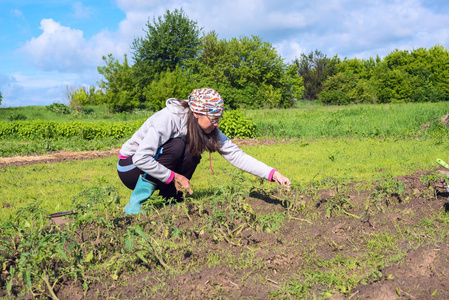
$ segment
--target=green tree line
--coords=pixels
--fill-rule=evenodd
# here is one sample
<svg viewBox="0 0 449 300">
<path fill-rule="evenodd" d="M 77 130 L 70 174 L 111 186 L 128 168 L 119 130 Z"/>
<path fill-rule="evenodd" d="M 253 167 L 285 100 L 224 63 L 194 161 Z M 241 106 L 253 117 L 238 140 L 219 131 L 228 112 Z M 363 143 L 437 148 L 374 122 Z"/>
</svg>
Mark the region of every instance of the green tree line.
<svg viewBox="0 0 449 300">
<path fill-rule="evenodd" d="M 449 53 L 444 47 L 437 45 L 429 49 L 419 48 L 411 51 L 405 50 L 395 50 L 382 59 L 378 57 L 365 60 L 353 59 L 346 59 L 339 61 L 337 57 L 330 60 L 328 71 L 318 90 L 317 97 L 322 102 L 328 104 L 372 103 L 409 102 L 436 102 L 448 100 L 449 96 Z"/>
<path fill-rule="evenodd" d="M 103 57 L 104 65 L 97 68 L 103 78 L 96 87 L 78 89 L 69 95 L 72 107 L 100 104 L 108 104 L 111 110 L 116 112 L 132 110 L 136 108 L 144 107 L 156 110 L 164 108 L 166 99 L 171 97 L 185 99 L 194 88 L 209 87 L 218 90 L 223 97 L 228 108 L 269 108 L 292 107 L 298 99 L 311 100 L 319 99 L 324 104 L 340 105 L 354 103 L 369 103 L 445 101 L 449 96 L 449 53 L 443 46 L 435 46 L 429 49 L 420 48 L 412 51 L 395 50 L 383 59 L 378 57 L 365 60 L 353 59 L 341 59 L 336 55 L 331 58 L 316 50 L 308 54 L 304 54 L 290 63 L 286 63 L 273 46 L 257 36 L 245 36 L 229 39 L 219 39 L 216 32 L 204 33 L 195 21 L 189 19 L 182 9 L 176 9 L 147 22 L 143 37 L 135 38 L 132 44 L 132 64 L 125 55 L 121 62 L 110 54 Z"/>
</svg>

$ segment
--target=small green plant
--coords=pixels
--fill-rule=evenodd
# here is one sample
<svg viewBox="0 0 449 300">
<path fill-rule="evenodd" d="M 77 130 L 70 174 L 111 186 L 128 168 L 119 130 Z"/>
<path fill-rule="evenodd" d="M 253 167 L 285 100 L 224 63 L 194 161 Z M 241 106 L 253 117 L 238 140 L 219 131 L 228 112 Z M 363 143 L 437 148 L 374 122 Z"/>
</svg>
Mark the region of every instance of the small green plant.
<svg viewBox="0 0 449 300">
<path fill-rule="evenodd" d="M 401 180 L 391 178 L 388 175 L 383 178 L 377 181 L 375 189 L 372 194 L 377 194 L 378 196 L 386 199 L 386 203 L 387 205 L 391 204 L 391 197 L 397 197 L 401 202 L 401 198 L 406 186 Z"/>
<path fill-rule="evenodd" d="M 329 152 L 331 151 L 326 150 L 328 154 L 328 157 L 333 163 L 336 158 L 337 155 L 338 157 L 339 151 L 333 152 Z"/>
<path fill-rule="evenodd" d="M 375 187 L 368 200 L 365 206 L 365 209 L 361 216 L 364 222 L 369 222 L 371 216 L 377 212 L 372 210 L 374 208 L 381 212 L 385 211 L 385 206 L 392 204 L 392 199 L 395 198 L 401 201 L 402 196 L 406 186 L 403 182 L 397 179 L 393 179 L 387 175 L 382 178 L 374 183 Z"/>
<path fill-rule="evenodd" d="M 76 226 L 79 226 L 83 224 L 90 224 L 94 222 L 103 228 L 107 228 L 111 226 L 111 219 L 112 215 L 118 212 L 120 200 L 115 187 L 111 186 L 99 186 L 91 188 L 85 190 L 74 197 L 73 202 L 75 210 L 78 215 L 76 219 Z"/>
<path fill-rule="evenodd" d="M 420 179 L 423 184 L 427 187 L 430 187 L 431 183 L 434 183 L 438 181 L 443 179 L 446 183 L 446 185 L 449 181 L 449 178 L 445 175 L 438 172 L 433 172 L 429 174 L 424 174 L 420 176 Z"/>
<path fill-rule="evenodd" d="M 168 270 L 172 269 L 168 263 L 167 263 L 165 258 L 166 254 L 164 249 L 165 247 L 159 244 L 157 240 L 152 236 L 151 231 L 148 233 L 143 230 L 140 226 L 135 226 L 131 227 L 128 227 L 128 230 L 133 231 L 142 239 L 137 241 L 143 251 L 141 251 L 138 249 L 134 252 L 143 262 L 148 263 L 147 259 L 145 258 L 144 253 L 149 253 L 153 254 L 157 261 L 164 269 Z"/>
</svg>

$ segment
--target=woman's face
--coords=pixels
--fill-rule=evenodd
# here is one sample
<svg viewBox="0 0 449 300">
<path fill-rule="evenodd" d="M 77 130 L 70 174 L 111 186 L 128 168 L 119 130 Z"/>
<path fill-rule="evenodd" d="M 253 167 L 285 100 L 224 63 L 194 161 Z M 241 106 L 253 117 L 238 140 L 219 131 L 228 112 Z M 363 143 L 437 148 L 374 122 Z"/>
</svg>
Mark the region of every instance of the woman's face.
<svg viewBox="0 0 449 300">
<path fill-rule="evenodd" d="M 210 116 L 194 113 L 195 118 L 199 119 L 198 120 L 198 123 L 202 130 L 207 134 L 211 133 L 215 128 L 219 126 L 219 122 L 221 119 L 221 117 Z"/>
</svg>

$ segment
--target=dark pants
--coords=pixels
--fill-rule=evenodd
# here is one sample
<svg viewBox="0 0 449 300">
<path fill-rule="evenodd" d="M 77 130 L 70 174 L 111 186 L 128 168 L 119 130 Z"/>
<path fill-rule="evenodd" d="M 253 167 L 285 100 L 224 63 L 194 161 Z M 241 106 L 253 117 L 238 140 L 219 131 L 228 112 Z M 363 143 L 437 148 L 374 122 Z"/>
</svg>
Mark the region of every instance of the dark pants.
<svg viewBox="0 0 449 300">
<path fill-rule="evenodd" d="M 162 150 L 156 160 L 164 166 L 173 171 L 184 176 L 190 180 L 195 170 L 201 159 L 201 156 L 195 157 L 191 156 L 189 152 L 189 146 L 185 141 L 180 138 L 169 139 L 165 144 L 162 145 Z M 120 159 L 117 166 L 119 178 L 128 188 L 133 190 L 135 187 L 138 179 L 141 174 L 145 173 L 133 165 L 132 156 L 125 159 Z M 159 195 L 163 196 L 166 199 L 174 198 L 179 202 L 182 198 L 182 192 L 177 192 L 173 180 L 168 184 L 166 184 L 148 174 L 144 178 L 156 184 L 159 190 Z M 160 152 L 161 148 L 157 150 Z"/>
</svg>

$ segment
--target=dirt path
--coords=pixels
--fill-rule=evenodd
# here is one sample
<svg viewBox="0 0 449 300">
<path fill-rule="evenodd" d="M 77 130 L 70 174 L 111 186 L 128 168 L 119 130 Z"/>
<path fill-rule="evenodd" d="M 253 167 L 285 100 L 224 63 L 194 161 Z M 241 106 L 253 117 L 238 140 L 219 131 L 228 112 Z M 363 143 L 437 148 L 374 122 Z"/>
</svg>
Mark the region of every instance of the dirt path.
<svg viewBox="0 0 449 300">
<path fill-rule="evenodd" d="M 12 166 L 24 166 L 32 164 L 47 163 L 52 163 L 76 160 L 82 160 L 100 158 L 114 156 L 118 156 L 119 149 L 111 149 L 113 150 L 101 151 L 85 151 L 79 152 L 63 151 L 59 151 L 42 155 L 20 156 L 4 157 L 0 157 L 0 168 Z M 267 145 L 275 143 L 292 141 L 290 140 L 285 140 L 281 141 L 275 140 L 266 140 L 244 139 L 235 139 L 232 141 L 239 146 L 248 145 Z"/>
<path fill-rule="evenodd" d="M 65 161 L 90 159 L 107 157 L 114 156 L 118 155 L 119 149 L 112 149 L 114 150 L 102 151 L 86 151 L 78 152 L 60 151 L 44 155 L 24 156 L 0 157 L 0 168 L 12 166 L 24 166 L 32 164 L 47 163 L 53 163 Z"/>
</svg>

